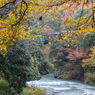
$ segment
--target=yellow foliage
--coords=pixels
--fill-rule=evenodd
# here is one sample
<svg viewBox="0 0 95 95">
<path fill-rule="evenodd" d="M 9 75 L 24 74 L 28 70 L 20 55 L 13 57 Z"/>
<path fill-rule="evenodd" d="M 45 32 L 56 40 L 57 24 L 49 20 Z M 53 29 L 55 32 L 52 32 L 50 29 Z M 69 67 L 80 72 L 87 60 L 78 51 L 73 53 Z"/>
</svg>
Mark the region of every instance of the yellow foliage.
<svg viewBox="0 0 95 95">
<path fill-rule="evenodd" d="M 51 42 L 49 40 L 48 44 L 51 45 Z"/>
<path fill-rule="evenodd" d="M 94 45 L 91 49 L 92 53 L 90 55 L 91 59 L 90 57 L 90 62 L 92 66 L 95 66 L 95 47 Z"/>
<path fill-rule="evenodd" d="M 21 94 L 22 95 L 46 95 L 45 89 L 43 89 L 36 87 L 26 87 L 28 88 L 23 88 L 23 90 Z"/>
<path fill-rule="evenodd" d="M 39 29 L 35 30 L 38 32 L 39 32 Z"/>
<path fill-rule="evenodd" d="M 7 47 L 12 44 L 13 44 L 14 40 L 12 39 L 16 39 L 15 38 L 20 40 L 25 39 L 30 39 L 31 35 L 25 32 L 26 27 L 29 30 L 28 25 L 22 25 L 21 22 L 22 20 L 21 18 L 27 19 L 29 17 L 35 18 L 36 17 L 40 15 L 43 15 L 48 17 L 50 16 L 50 12 L 56 11 L 55 12 L 59 15 L 56 17 L 51 19 L 56 20 L 58 21 L 58 17 L 62 16 L 61 15 L 59 12 L 60 9 L 65 10 L 64 15 L 67 17 L 63 17 L 62 20 L 67 23 L 67 27 L 70 26 L 70 20 L 73 20 L 70 18 L 71 17 L 66 15 L 71 15 L 73 14 L 69 14 L 74 10 L 75 10 L 74 4 L 80 4 L 77 7 L 85 2 L 83 1 L 85 0 L 81 0 L 81 3 L 80 0 L 70 0 L 70 3 L 74 5 L 70 6 L 70 5 L 67 1 L 67 0 L 23 0 L 25 1 L 26 2 L 23 2 L 22 1 L 24 1 L 22 0 L 19 2 L 18 3 L 18 7 L 12 11 L 11 11 L 8 13 L 6 18 L 2 19 L 0 19 L 0 50 L 2 50 L 7 51 Z M 87 27 L 87 24 L 83 23 L 82 23 L 83 25 L 79 27 L 82 29 L 85 27 L 85 29 L 83 30 L 78 30 L 82 35 L 84 32 L 84 38 L 85 36 L 86 31 L 95 31 L 95 28 L 93 28 L 90 26 Z M 1 7 L 3 6 L 10 1 L 12 2 L 12 0 L 0 0 L 0 10 L 4 9 Z M 87 10 L 88 12 L 92 7 L 93 6 L 91 4 L 87 5 L 89 6 Z M 79 20 L 75 20 L 75 22 L 80 21 L 81 22 L 86 19 L 88 18 L 82 18 L 81 21 L 78 19 Z M 21 16 L 20 11 L 22 10 L 22 13 L 26 12 L 25 13 L 23 17 L 22 18 L 22 14 Z M 92 21 L 92 17 L 90 18 L 88 24 L 91 20 Z M 39 32 L 39 29 L 35 30 L 38 32 Z M 66 35 L 66 32 L 68 31 L 65 31 L 64 35 Z M 60 40 L 58 39 L 60 38 L 56 37 L 57 40 Z M 21 6 L 21 2 L 23 3 L 22 4 L 22 9 Z M 28 9 L 26 11 L 26 9 L 28 5 Z M 34 40 L 35 38 L 36 37 L 32 37 Z M 95 6 L 95 4 L 93 4 L 94 8 Z M 76 32 L 77 32 L 77 30 L 73 31 Z M 75 34 L 73 37 L 75 38 L 74 36 L 76 36 Z M 19 22 L 20 19 L 21 19 L 21 21 Z M 20 23 L 17 24 L 16 24 L 18 22 Z M 46 28 L 43 29 L 46 30 Z M 48 43 L 51 44 L 51 42 Z M 87 3 L 86 1 L 85 4 Z M 85 6 L 87 7 L 86 4 Z M 47 27 L 49 27 L 48 25 Z M 3 48 L 2 46 L 3 44 Z M 15 24 L 17 25 L 14 25 Z M 66 37 L 67 39 L 67 36 Z"/>
</svg>

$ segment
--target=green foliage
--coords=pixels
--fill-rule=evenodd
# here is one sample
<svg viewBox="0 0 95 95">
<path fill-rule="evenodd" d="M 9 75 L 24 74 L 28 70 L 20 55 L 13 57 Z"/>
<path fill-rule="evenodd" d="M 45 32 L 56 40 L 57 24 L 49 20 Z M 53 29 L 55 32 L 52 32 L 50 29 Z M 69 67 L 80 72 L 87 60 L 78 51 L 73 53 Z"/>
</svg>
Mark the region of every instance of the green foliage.
<svg viewBox="0 0 95 95">
<path fill-rule="evenodd" d="M 86 73 L 85 76 L 85 82 L 84 83 L 94 86 L 95 86 L 95 72 L 91 73 Z"/>
<path fill-rule="evenodd" d="M 0 54 L 0 63 L 1 73 L 2 71 L 1 76 L 3 72 L 4 75 L 2 76 L 8 81 L 9 85 L 7 89 L 5 90 L 8 92 L 14 94 L 19 93 L 23 90 L 21 89 L 26 86 L 26 81 L 33 80 L 37 79 L 36 80 L 41 78 L 41 76 L 37 68 L 36 69 L 36 64 L 38 64 L 43 58 L 43 50 L 42 50 L 44 38 L 41 36 L 42 32 L 38 32 L 36 31 L 39 27 L 39 26 L 35 20 L 29 18 L 28 20 L 27 18 L 27 22 L 26 24 L 28 24 L 31 30 L 32 28 L 33 30 L 31 34 L 31 38 L 30 40 L 26 39 L 28 40 L 23 40 L 20 42 L 16 41 L 16 38 L 13 46 L 9 46 L 8 51 L 8 52 L 4 58 L 3 55 Z M 38 30 L 40 31 L 43 29 L 41 28 Z M 26 27 L 26 31 L 28 31 L 27 29 Z M 33 25 L 34 27 L 30 26 Z M 22 23 L 24 24 L 26 23 Z M 36 24 L 38 25 L 35 25 Z"/>
<path fill-rule="evenodd" d="M 46 69 L 49 73 L 53 71 L 54 69 L 54 64 L 53 64 L 49 62 L 48 61 Z"/>
<path fill-rule="evenodd" d="M 95 45 L 95 33 L 93 32 L 90 33 L 92 34 L 86 34 L 86 36 L 84 38 L 83 35 L 79 34 L 77 35 L 77 39 L 76 43 L 79 49 L 84 48 L 85 49 L 90 48 L 90 47 Z"/>
<path fill-rule="evenodd" d="M 83 7 L 76 9 L 73 17 L 71 18 L 70 18 L 69 22 L 66 23 L 70 25 L 67 26 L 72 28 L 72 30 L 76 31 L 74 30 L 78 30 L 79 26 L 81 29 L 84 29 L 85 26 L 84 25 L 88 24 L 86 23 L 87 19 L 89 19 L 90 14 L 91 16 L 91 10 L 89 9 L 88 11 L 88 9 L 84 7 L 82 8 Z M 90 24 L 87 25 L 90 26 Z"/>
<path fill-rule="evenodd" d="M 56 31 L 60 31 L 61 30 L 61 26 L 62 22 L 61 17 L 58 17 L 60 13 L 61 16 L 61 11 L 63 10 L 61 10 L 57 12 L 60 12 L 58 13 L 54 12 L 50 13 L 50 16 L 53 18 L 48 18 L 48 22 L 46 22 L 46 25 L 55 30 Z"/>
<path fill-rule="evenodd" d="M 42 47 L 44 47 L 44 43 L 45 37 L 44 38 L 43 34 L 44 36 L 43 27 L 41 27 L 40 23 L 37 23 L 39 22 L 35 19 L 28 18 L 26 23 L 24 24 L 28 24 L 28 25 L 30 29 L 31 31 L 32 29 L 32 33 L 30 30 L 29 32 L 31 35 L 31 40 L 30 38 L 28 47 L 32 57 L 33 59 L 37 58 L 35 59 L 37 60 L 33 60 L 35 64 L 38 64 L 40 60 L 43 60 L 43 52 Z"/>
<path fill-rule="evenodd" d="M 85 73 L 91 72 L 89 73 L 91 73 L 95 72 L 95 68 L 94 64 L 90 63 L 91 64 L 86 64 L 84 67 Z"/>
<path fill-rule="evenodd" d="M 60 47 L 63 45 L 58 41 L 56 41 L 52 40 L 52 43 L 50 47 L 50 55 L 54 53 L 56 53 L 57 50 L 56 49 L 57 46 Z"/>
<path fill-rule="evenodd" d="M 87 8 L 83 8 L 83 13 L 82 10 L 82 8 L 78 8 L 75 12 L 76 12 L 74 15 L 74 19 L 76 19 L 80 18 L 80 16 L 88 16 L 91 15 L 91 11 L 90 9 L 87 13 Z M 82 15 L 81 15 L 81 11 L 82 13 Z"/>
<path fill-rule="evenodd" d="M 36 87 L 26 87 L 28 88 L 23 88 L 22 94 L 21 92 L 19 95 L 46 95 L 45 89 L 43 89 Z"/>
<path fill-rule="evenodd" d="M 94 45 L 91 49 L 92 53 L 91 52 L 90 56 L 91 57 L 89 61 L 91 63 L 94 68 L 95 66 L 95 47 Z"/>
<path fill-rule="evenodd" d="M 5 79 L 1 78 L 0 81 L 0 95 L 6 95 L 6 92 L 5 91 L 8 86 L 8 83 Z"/>
<path fill-rule="evenodd" d="M 90 58 L 88 62 L 90 64 L 86 64 L 84 67 L 85 73 L 85 83 L 90 85 L 94 85 L 95 87 L 95 46 L 92 48 L 91 49 L 92 53 L 90 54 Z"/>
<path fill-rule="evenodd" d="M 5 57 L 3 59 L 5 60 L 0 60 L 1 62 L 0 66 L 1 66 L 0 68 L 2 68 L 1 70 L 4 74 L 4 78 L 8 81 L 9 85 L 7 91 L 8 92 L 10 92 L 14 94 L 19 93 L 23 90 L 21 89 L 26 86 L 26 81 L 32 80 L 36 78 L 36 76 L 40 75 L 39 74 L 37 69 L 35 68 L 33 62 L 32 64 L 32 59 L 30 58 L 32 58 L 30 53 L 29 52 L 28 48 L 22 43 L 24 42 L 16 42 L 15 45 L 9 47 L 8 49 L 9 51 Z"/>
<path fill-rule="evenodd" d="M 68 48 L 67 46 L 65 46 L 65 42 L 64 41 L 61 41 L 61 42 L 60 41 L 52 41 L 52 43 L 50 47 L 50 54 L 49 54 L 50 58 L 53 58 L 53 61 L 56 64 L 56 66 L 63 66 L 64 65 L 64 61 L 67 61 L 66 57 L 65 56 L 67 56 L 67 53 L 64 51 L 64 47 L 66 48 L 67 47 Z M 68 61 L 69 61 L 69 60 Z"/>
<path fill-rule="evenodd" d="M 70 38 L 70 36 L 68 36 L 68 38 L 66 39 L 67 43 L 68 41 L 70 45 L 73 46 L 78 46 L 78 49 L 82 49 L 86 50 L 86 49 L 91 47 L 95 45 L 95 32 L 91 32 L 87 31 L 88 32 L 84 35 L 79 33 L 76 34 L 76 38 Z"/>
<path fill-rule="evenodd" d="M 52 20 L 50 22 L 49 20 L 48 26 L 50 26 L 50 28 L 54 29 L 56 31 L 60 31 L 61 29 L 60 24 L 61 26 L 61 21 L 56 22 Z"/>
</svg>

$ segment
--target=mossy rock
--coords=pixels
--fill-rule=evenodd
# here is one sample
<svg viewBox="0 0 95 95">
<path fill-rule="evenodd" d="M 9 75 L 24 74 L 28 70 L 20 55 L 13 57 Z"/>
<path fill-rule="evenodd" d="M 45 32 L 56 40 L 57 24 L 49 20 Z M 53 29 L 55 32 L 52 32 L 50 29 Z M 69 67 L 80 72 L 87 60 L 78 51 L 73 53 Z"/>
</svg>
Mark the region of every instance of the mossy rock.
<svg viewBox="0 0 95 95">
<path fill-rule="evenodd" d="M 64 73 L 65 71 L 66 73 L 66 68 L 60 67 L 56 68 L 55 67 L 54 76 L 56 78 L 63 78 L 61 77 Z"/>
</svg>

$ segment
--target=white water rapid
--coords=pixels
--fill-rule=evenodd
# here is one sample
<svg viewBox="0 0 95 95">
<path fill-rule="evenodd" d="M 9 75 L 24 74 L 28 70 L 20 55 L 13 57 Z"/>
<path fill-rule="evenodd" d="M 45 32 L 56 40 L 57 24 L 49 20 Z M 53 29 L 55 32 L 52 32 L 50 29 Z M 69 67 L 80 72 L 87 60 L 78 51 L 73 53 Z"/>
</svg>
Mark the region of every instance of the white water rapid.
<svg viewBox="0 0 95 95">
<path fill-rule="evenodd" d="M 95 86 L 91 86 L 81 83 L 83 82 L 72 80 L 68 80 L 58 79 L 54 78 L 53 74 L 46 74 L 48 75 L 43 75 L 41 79 L 40 80 L 28 81 L 26 84 L 31 87 L 32 86 L 40 87 L 41 88 L 45 88 L 47 93 L 46 95 L 95 95 Z"/>
</svg>

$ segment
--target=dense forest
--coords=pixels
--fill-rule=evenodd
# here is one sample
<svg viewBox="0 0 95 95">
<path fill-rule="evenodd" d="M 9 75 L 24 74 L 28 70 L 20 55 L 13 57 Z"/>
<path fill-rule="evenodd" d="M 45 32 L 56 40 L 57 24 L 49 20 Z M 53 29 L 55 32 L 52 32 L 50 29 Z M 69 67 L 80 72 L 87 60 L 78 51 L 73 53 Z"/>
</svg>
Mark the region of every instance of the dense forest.
<svg viewBox="0 0 95 95">
<path fill-rule="evenodd" d="M 46 93 L 44 89 L 42 89 L 34 87 L 26 87 L 26 81 L 34 80 L 38 80 L 43 76 L 41 75 L 45 75 L 49 73 L 54 73 L 54 77 L 68 80 L 69 79 L 80 80 L 89 85 L 95 86 L 95 1 L 93 0 L 0 0 L 0 95 L 46 95 Z"/>
</svg>

